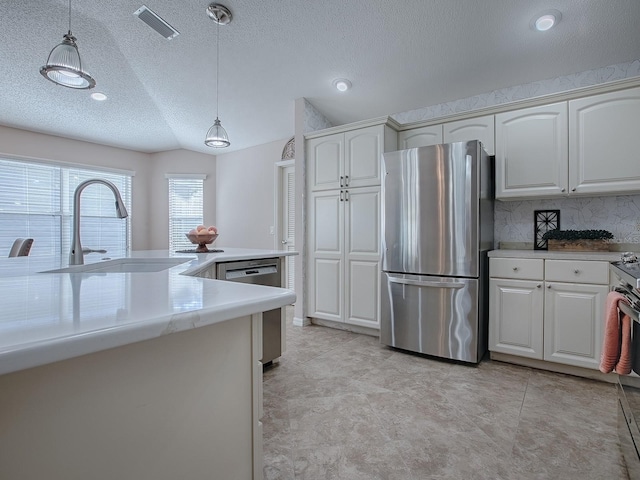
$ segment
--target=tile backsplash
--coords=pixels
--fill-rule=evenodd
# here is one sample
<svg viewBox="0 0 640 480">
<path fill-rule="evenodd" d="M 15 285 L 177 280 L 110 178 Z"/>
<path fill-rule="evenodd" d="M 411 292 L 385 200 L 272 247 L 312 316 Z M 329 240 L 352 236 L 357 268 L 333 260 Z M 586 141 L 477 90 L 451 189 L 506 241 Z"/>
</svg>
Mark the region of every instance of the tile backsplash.
<svg viewBox="0 0 640 480">
<path fill-rule="evenodd" d="M 562 230 L 604 229 L 614 234 L 614 243 L 635 244 L 640 244 L 640 195 L 622 195 L 620 196 L 585 197 L 559 199 L 516 201 L 496 201 L 494 213 L 494 230 L 496 247 L 501 243 L 534 243 L 534 210 L 560 210 L 560 226 Z"/>
</svg>

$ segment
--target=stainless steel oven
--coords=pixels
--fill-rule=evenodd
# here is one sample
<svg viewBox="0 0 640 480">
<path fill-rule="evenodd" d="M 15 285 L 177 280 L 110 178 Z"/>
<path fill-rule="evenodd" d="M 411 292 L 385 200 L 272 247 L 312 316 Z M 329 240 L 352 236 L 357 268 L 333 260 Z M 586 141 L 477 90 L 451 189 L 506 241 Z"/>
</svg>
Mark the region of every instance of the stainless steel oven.
<svg viewBox="0 0 640 480">
<path fill-rule="evenodd" d="M 621 448 L 630 478 L 640 478 L 640 319 L 640 264 L 635 254 L 624 253 L 620 262 L 614 262 L 610 265 L 612 289 L 624 295 L 630 306 L 619 303 L 620 310 L 632 318 L 632 343 L 631 347 L 632 367 L 632 375 L 619 375 L 617 386 L 619 407 L 618 412 L 618 431 Z"/>
</svg>

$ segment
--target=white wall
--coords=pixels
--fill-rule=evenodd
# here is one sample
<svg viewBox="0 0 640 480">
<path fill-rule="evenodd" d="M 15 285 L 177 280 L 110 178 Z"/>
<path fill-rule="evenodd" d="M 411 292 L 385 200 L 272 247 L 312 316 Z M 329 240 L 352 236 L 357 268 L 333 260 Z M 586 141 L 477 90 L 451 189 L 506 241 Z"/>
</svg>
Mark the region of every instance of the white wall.
<svg viewBox="0 0 640 480">
<path fill-rule="evenodd" d="M 168 248 L 168 186 L 165 173 L 195 173 L 207 175 L 204 185 L 204 218 L 206 224 L 216 224 L 216 156 L 185 150 L 178 150 L 150 154 L 59 137 L 7 127 L 0 126 L 0 154 L 9 157 L 39 159 L 79 165 L 96 166 L 136 171 L 132 182 L 132 205 L 131 210 L 132 250 L 163 249 Z"/>
<path fill-rule="evenodd" d="M 281 140 L 234 152 L 218 155 L 216 163 L 216 224 L 220 233 L 216 246 L 230 246 L 244 248 L 274 249 L 274 237 L 269 230 L 271 226 L 275 226 L 274 207 L 274 163 L 281 160 L 282 151 L 288 139 Z"/>
<path fill-rule="evenodd" d="M 132 180 L 132 208 L 131 214 L 132 236 L 132 248 L 135 250 L 148 248 L 150 228 L 150 217 L 149 212 L 151 207 L 148 194 L 149 189 L 148 184 L 151 166 L 149 154 L 49 135 L 2 126 L 0 126 L 0 155 L 16 158 L 24 157 L 35 159 L 51 160 L 79 165 L 108 167 L 135 171 L 136 173 Z"/>
<path fill-rule="evenodd" d="M 178 174 L 193 173 L 208 175 L 204 181 L 204 224 L 209 225 L 216 225 L 216 156 L 185 150 L 173 150 L 150 155 L 151 161 L 149 187 L 150 209 L 149 209 L 151 233 L 146 249 L 167 249 L 169 244 L 168 199 L 168 181 L 165 176 L 168 173 Z"/>
</svg>

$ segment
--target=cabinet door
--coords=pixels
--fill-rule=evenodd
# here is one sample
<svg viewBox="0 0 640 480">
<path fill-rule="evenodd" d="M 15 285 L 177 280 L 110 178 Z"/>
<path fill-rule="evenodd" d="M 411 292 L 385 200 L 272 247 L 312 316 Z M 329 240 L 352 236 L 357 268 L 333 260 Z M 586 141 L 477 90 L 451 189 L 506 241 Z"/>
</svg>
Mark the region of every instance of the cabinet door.
<svg viewBox="0 0 640 480">
<path fill-rule="evenodd" d="M 398 137 L 398 149 L 406 149 L 439 144 L 443 143 L 443 134 L 442 125 L 436 125 L 434 126 L 423 127 L 399 132 Z"/>
<path fill-rule="evenodd" d="M 309 297 L 309 316 L 336 321 L 342 321 L 343 316 L 344 294 L 343 282 L 344 274 L 344 263 L 343 259 L 344 245 L 344 221 L 343 192 L 336 190 L 311 193 L 308 222 L 309 228 L 308 236 L 309 240 L 309 283 L 308 287 Z"/>
<path fill-rule="evenodd" d="M 537 359 L 543 359 L 543 308 L 544 296 L 541 282 L 491 278 L 490 285 L 489 350 L 504 353 Z"/>
<path fill-rule="evenodd" d="M 447 123 L 443 124 L 443 142 L 447 143 L 477 140 L 481 141 L 487 154 L 494 155 L 495 151 L 494 144 L 494 121 L 495 119 L 493 115 L 486 116 Z"/>
<path fill-rule="evenodd" d="M 307 171 L 309 176 L 308 184 L 311 190 L 315 191 L 319 190 L 336 189 L 341 188 L 341 180 L 344 174 L 344 134 L 340 133 L 323 137 L 311 139 L 307 141 L 308 167 Z"/>
<path fill-rule="evenodd" d="M 603 94 L 575 100 L 569 101 L 569 184 L 571 193 L 580 194 L 595 194 L 623 192 L 640 192 L 640 151 L 638 147 L 638 139 L 640 131 L 640 87 L 627 90 Z"/>
<path fill-rule="evenodd" d="M 368 187 L 362 188 L 345 190 L 345 285 L 347 293 L 345 308 L 345 322 L 352 324 L 378 329 L 380 305 L 379 296 L 380 262 L 380 187 Z"/>
<path fill-rule="evenodd" d="M 604 315 L 604 302 L 609 288 L 604 285 L 578 284 L 546 282 L 545 297 L 544 330 L 544 360 L 594 369 L 598 369 L 600 358 L 602 342 L 602 327 Z"/>
<path fill-rule="evenodd" d="M 381 160 L 381 156 L 383 152 L 384 138 L 384 126 L 380 125 L 356 130 L 345 133 L 345 159 L 344 178 L 342 186 L 351 188 L 365 186 L 380 185 Z"/>
<path fill-rule="evenodd" d="M 496 198 L 504 199 L 530 197 L 550 197 L 567 195 L 568 162 L 567 115 L 567 102 L 518 110 L 499 114 L 495 116 L 496 149 Z"/>
</svg>

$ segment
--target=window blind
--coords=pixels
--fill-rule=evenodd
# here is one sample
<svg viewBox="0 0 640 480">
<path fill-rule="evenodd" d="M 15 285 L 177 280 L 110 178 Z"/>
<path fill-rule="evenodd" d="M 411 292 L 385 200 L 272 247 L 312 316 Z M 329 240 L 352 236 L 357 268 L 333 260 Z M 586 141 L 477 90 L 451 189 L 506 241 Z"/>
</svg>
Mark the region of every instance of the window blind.
<svg viewBox="0 0 640 480">
<path fill-rule="evenodd" d="M 68 255 L 70 249 L 74 191 L 79 182 L 92 178 L 100 178 L 112 181 L 119 189 L 126 207 L 131 215 L 131 176 L 124 174 L 4 159 L 0 159 L 0 255 L 7 255 L 15 238 L 35 238 L 30 254 L 34 256 L 55 255 Z M 123 219 L 116 218 L 115 200 L 111 191 L 105 185 L 89 185 L 82 193 L 80 222 L 83 247 L 107 250 L 111 256 L 125 256 L 130 244 L 130 217 Z"/>
<path fill-rule="evenodd" d="M 202 178 L 168 177 L 169 201 L 169 249 L 172 251 L 195 248 L 184 234 L 204 223 L 203 208 L 204 181 Z"/>
</svg>

